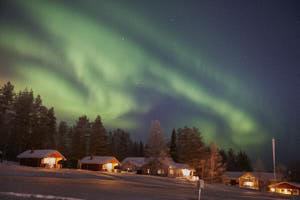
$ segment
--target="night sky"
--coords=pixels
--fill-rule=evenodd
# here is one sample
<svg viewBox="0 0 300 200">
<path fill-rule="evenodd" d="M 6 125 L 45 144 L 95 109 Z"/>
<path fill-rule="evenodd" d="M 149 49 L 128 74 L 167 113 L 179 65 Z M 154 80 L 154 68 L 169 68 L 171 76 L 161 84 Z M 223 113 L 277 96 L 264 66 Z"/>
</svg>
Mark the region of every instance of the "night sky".
<svg viewBox="0 0 300 200">
<path fill-rule="evenodd" d="M 271 165 L 271 137 L 276 136 L 278 161 L 286 163 L 291 159 L 299 159 L 300 132 L 300 36 L 300 10 L 299 1 L 213 1 L 148 1 L 138 0 L 98 1 L 40 1 L 2 1 L 0 1 L 0 84 L 10 81 L 20 90 L 26 87 L 31 88 L 41 96 L 45 105 L 54 107 L 58 119 L 68 121 L 71 125 L 80 116 L 86 114 L 92 121 L 99 113 L 107 129 L 121 128 L 131 132 L 134 138 L 145 140 L 149 133 L 151 120 L 156 119 L 160 121 L 166 136 L 170 136 L 172 128 L 179 128 L 185 125 L 198 127 L 202 132 L 207 143 L 214 139 L 220 147 L 246 150 L 254 161 L 258 156 L 267 160 L 266 165 Z"/>
</svg>

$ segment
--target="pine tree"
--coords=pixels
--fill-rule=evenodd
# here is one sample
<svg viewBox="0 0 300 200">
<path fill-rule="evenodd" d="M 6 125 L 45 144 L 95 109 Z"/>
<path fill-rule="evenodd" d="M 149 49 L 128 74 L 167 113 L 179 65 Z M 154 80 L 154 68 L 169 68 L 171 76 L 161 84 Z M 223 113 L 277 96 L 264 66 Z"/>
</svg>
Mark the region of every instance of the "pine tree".
<svg viewBox="0 0 300 200">
<path fill-rule="evenodd" d="M 16 99 L 13 106 L 14 108 L 15 116 L 12 123 L 13 123 L 12 132 L 9 137 L 7 155 L 8 153 L 8 158 L 14 160 L 19 153 L 26 150 L 31 148 L 31 143 L 33 128 L 33 124 L 35 120 L 33 116 L 34 116 L 34 100 L 33 91 L 28 91 L 26 88 L 24 91 L 20 92 L 19 93 L 16 97 Z"/>
<path fill-rule="evenodd" d="M 68 155 L 67 144 L 67 140 L 69 129 L 69 128 L 66 122 L 62 121 L 59 124 L 58 128 L 57 143 L 57 150 L 63 154 L 64 155 Z"/>
<path fill-rule="evenodd" d="M 142 141 L 140 141 L 139 146 L 139 155 L 137 156 L 142 157 L 146 156 L 145 155 L 144 150 L 144 145 Z"/>
<path fill-rule="evenodd" d="M 81 118 L 80 116 L 74 127 L 74 132 L 72 142 L 72 159 L 77 160 L 81 159 L 85 156 L 87 155 L 87 151 L 86 138 L 90 132 L 90 124 L 88 119 L 87 116 L 82 116 Z"/>
<path fill-rule="evenodd" d="M 177 156 L 178 152 L 177 151 L 177 142 L 176 133 L 175 129 L 173 129 L 171 137 L 170 148 L 170 155 L 175 162 L 177 162 L 178 161 Z"/>
<path fill-rule="evenodd" d="M 54 138 L 55 138 L 57 130 L 56 128 L 57 126 L 55 114 L 54 109 L 52 106 L 48 111 L 47 114 L 48 121 L 47 126 L 47 139 L 48 143 L 47 144 L 47 148 L 53 149 L 56 146 Z"/>
<path fill-rule="evenodd" d="M 177 158 L 178 162 L 186 163 L 190 163 L 192 160 L 197 159 L 201 160 L 205 153 L 205 145 L 202 138 L 201 133 L 198 128 L 190 128 L 186 126 L 182 129 L 178 129 L 177 131 L 178 135 L 177 141 L 178 139 L 177 146 L 177 153 L 178 151 Z M 195 161 L 192 162 L 195 163 Z M 192 166 L 195 167 L 197 166 Z"/>
<path fill-rule="evenodd" d="M 92 155 L 104 156 L 107 155 L 108 151 L 108 139 L 106 131 L 102 123 L 100 116 L 98 115 L 94 122 L 92 123 L 90 140 L 89 147 L 89 153 Z"/>
<path fill-rule="evenodd" d="M 12 130 L 13 123 L 12 123 L 15 116 L 14 113 L 13 105 L 15 98 L 14 86 L 9 82 L 7 82 L 4 86 L 0 88 L 0 139 L 1 137 L 0 144 L 0 149 L 4 154 L 5 158 L 6 156 L 6 152 L 8 152 L 8 145 L 9 141 L 8 141 L 11 134 Z"/>
<path fill-rule="evenodd" d="M 232 148 L 231 147 L 228 151 L 227 156 L 227 171 L 236 171 L 236 156 Z"/>
<path fill-rule="evenodd" d="M 241 151 L 240 150 L 236 157 L 236 170 L 239 171 L 251 171 L 252 169 L 250 160 L 248 156 L 245 152 Z"/>
<path fill-rule="evenodd" d="M 134 141 L 136 142 L 133 143 L 131 156 L 138 157 L 139 155 L 139 146 L 138 142 Z"/>
</svg>

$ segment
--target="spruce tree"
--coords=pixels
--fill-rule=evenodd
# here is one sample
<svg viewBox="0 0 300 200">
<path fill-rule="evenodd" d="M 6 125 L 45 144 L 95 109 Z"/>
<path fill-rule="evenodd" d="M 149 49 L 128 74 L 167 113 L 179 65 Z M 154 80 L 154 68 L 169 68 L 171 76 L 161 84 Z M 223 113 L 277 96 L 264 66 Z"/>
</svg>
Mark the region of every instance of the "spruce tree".
<svg viewBox="0 0 300 200">
<path fill-rule="evenodd" d="M 252 169 L 250 160 L 248 156 L 245 152 L 241 151 L 240 150 L 236 157 L 236 170 L 239 171 L 251 171 Z"/>
<path fill-rule="evenodd" d="M 227 171 L 235 171 L 237 170 L 236 163 L 236 156 L 232 148 L 231 147 L 228 151 L 227 156 Z"/>
<path fill-rule="evenodd" d="M 87 116 L 81 116 L 76 123 L 73 130 L 74 131 L 73 135 L 72 144 L 72 154 L 71 152 L 72 159 L 76 160 L 80 160 L 81 159 L 85 156 L 87 155 L 87 148 L 86 139 L 90 132 L 90 124 L 88 119 Z"/>
<path fill-rule="evenodd" d="M 108 139 L 106 131 L 102 123 L 100 116 L 98 115 L 93 123 L 92 122 L 91 129 L 91 133 L 89 143 L 89 154 L 94 155 L 103 156 L 107 155 L 108 151 Z"/>
<path fill-rule="evenodd" d="M 67 140 L 69 129 L 67 123 L 63 121 L 62 120 L 59 124 L 58 128 L 57 143 L 57 150 L 63 154 L 64 155 L 68 155 L 67 144 Z"/>
<path fill-rule="evenodd" d="M 15 116 L 13 105 L 15 98 L 14 86 L 9 82 L 7 82 L 4 86 L 0 88 L 0 139 L 1 137 L 0 144 L 0 149 L 3 153 L 6 158 L 6 153 L 10 150 L 6 149 L 8 148 L 8 140 L 12 132 L 13 120 Z"/>
<path fill-rule="evenodd" d="M 171 137 L 170 148 L 170 155 L 175 162 L 176 162 L 178 161 L 177 156 L 177 152 L 178 154 L 177 149 L 177 142 L 176 133 L 175 129 L 173 129 Z"/>
<path fill-rule="evenodd" d="M 137 156 L 142 157 L 146 156 L 143 154 L 145 154 L 144 151 L 144 145 L 142 141 L 140 141 L 139 146 L 139 155 Z"/>
</svg>

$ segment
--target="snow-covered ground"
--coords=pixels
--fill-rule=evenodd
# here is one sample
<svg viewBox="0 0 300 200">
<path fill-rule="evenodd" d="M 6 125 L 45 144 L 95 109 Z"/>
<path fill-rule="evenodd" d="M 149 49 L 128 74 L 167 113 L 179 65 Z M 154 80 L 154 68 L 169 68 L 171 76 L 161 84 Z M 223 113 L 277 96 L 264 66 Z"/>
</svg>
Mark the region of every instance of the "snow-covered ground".
<svg viewBox="0 0 300 200">
<path fill-rule="evenodd" d="M 20 166 L 16 163 L 9 162 L 0 163 L 0 199 L 55 199 L 68 200 L 91 199 L 107 199 L 111 200 L 118 199 L 131 200 L 138 199 L 149 199 L 153 200 L 157 199 L 184 200 L 197 200 L 197 193 L 195 183 L 184 179 L 161 177 L 142 175 L 138 175 L 130 173 L 112 173 L 98 172 L 75 169 L 54 169 L 36 168 Z M 258 199 L 262 200 L 279 199 L 288 199 L 288 197 L 267 193 L 263 193 L 256 191 L 240 189 L 235 187 L 226 186 L 221 184 L 206 184 L 204 189 L 201 193 L 201 200 L 236 199 Z"/>
</svg>

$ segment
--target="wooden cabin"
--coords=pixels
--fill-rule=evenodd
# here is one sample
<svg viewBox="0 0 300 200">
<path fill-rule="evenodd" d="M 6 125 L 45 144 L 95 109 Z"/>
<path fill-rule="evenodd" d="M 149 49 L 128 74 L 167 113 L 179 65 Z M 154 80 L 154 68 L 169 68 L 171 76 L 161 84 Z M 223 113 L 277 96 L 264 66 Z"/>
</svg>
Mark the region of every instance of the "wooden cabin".
<svg viewBox="0 0 300 200">
<path fill-rule="evenodd" d="M 172 158 L 167 158 L 159 163 L 158 165 L 154 166 L 159 168 L 157 169 L 152 170 L 153 166 L 153 159 L 149 158 L 141 157 L 126 157 L 122 162 L 122 169 L 124 170 L 131 171 L 135 171 L 138 173 L 150 174 L 166 176 L 175 177 L 184 177 L 193 176 L 193 171 L 187 164 L 174 162 Z"/>
<path fill-rule="evenodd" d="M 33 150 L 28 150 L 18 155 L 17 157 L 20 161 L 20 165 L 24 165 L 34 167 L 56 168 L 61 168 L 61 164 L 57 163 L 61 160 L 66 160 L 66 159 L 61 153 L 56 150 L 45 149 L 41 150 L 35 150 L 31 149 Z"/>
<path fill-rule="evenodd" d="M 275 184 L 269 185 L 270 192 L 273 192 L 283 194 L 292 195 L 290 194 L 296 195 L 300 195 L 300 184 L 288 182 L 280 182 Z"/>
<path fill-rule="evenodd" d="M 114 157 L 110 156 L 86 156 L 80 161 L 81 169 L 83 169 L 95 171 L 105 171 L 112 172 L 115 168 L 116 166 L 120 166 L 120 162 Z"/>
<path fill-rule="evenodd" d="M 142 172 L 142 167 L 146 164 L 146 160 L 145 157 L 129 157 L 125 158 L 121 163 L 121 166 L 122 170 L 129 171 L 135 171 L 139 174 L 143 173 Z"/>
<path fill-rule="evenodd" d="M 192 177 L 193 175 L 194 170 L 187 164 L 183 163 L 178 163 L 174 162 L 171 158 L 169 158 L 168 163 L 168 168 L 169 166 L 168 172 L 168 176 L 175 177 Z"/>
<path fill-rule="evenodd" d="M 246 188 L 258 190 L 259 188 L 259 184 L 262 183 L 266 182 L 270 182 L 274 181 L 273 178 L 273 173 L 259 172 L 226 172 L 224 178 L 225 176 L 225 181 L 224 179 L 225 184 L 232 185 L 237 185 L 241 188 Z"/>
</svg>

